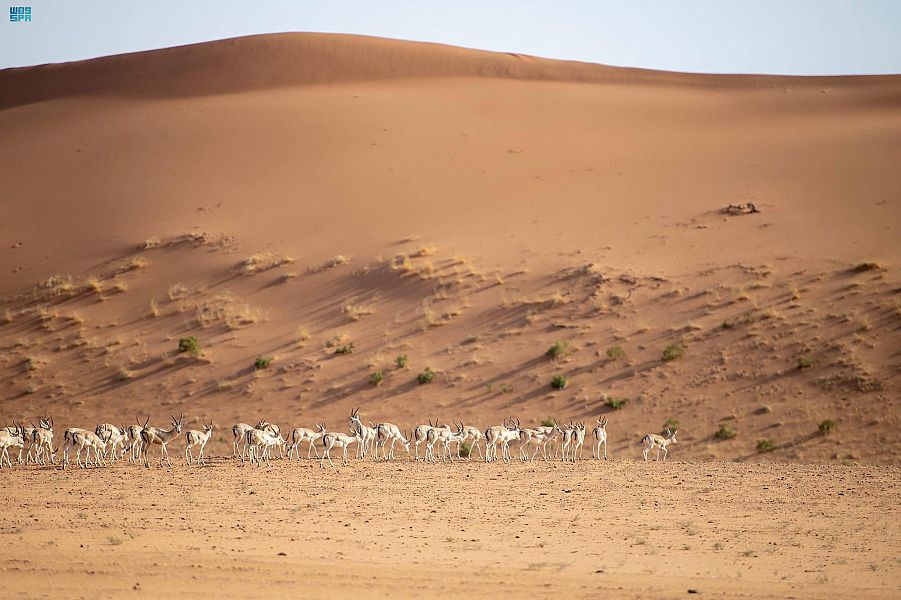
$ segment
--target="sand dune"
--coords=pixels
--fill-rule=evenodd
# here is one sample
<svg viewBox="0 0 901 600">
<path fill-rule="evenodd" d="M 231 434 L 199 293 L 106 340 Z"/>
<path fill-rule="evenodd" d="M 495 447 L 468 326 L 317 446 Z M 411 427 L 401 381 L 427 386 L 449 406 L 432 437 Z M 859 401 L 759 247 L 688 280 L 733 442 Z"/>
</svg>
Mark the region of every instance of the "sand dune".
<svg viewBox="0 0 901 600">
<path fill-rule="evenodd" d="M 411 425 L 429 418 L 462 419 L 483 426 L 515 413 L 526 423 L 543 418 L 588 419 L 608 412 L 615 456 L 639 457 L 635 440 L 674 418 L 684 437 L 675 454 L 696 459 L 898 462 L 899 340 L 898 273 L 901 183 L 895 165 L 901 143 L 901 77 L 795 77 L 695 75 L 628 69 L 355 36 L 285 33 L 0 72 L 1 239 L 0 416 L 7 420 L 52 412 L 59 423 L 85 425 L 148 414 L 158 423 L 175 411 L 224 424 L 263 417 L 288 425 L 344 421 L 351 406 L 362 405 L 366 416 Z M 176 352 L 180 337 L 198 336 L 205 357 L 191 360 Z M 752 201 L 761 213 L 731 216 L 720 212 L 725 205 Z M 428 366 L 439 375 L 434 383 L 419 386 L 415 375 Z M 668 363 L 660 358 L 670 344 L 685 348 L 683 357 Z M 568 348 L 564 357 L 547 359 L 544 351 L 558 340 Z M 819 435 L 818 425 L 827 418 L 838 422 L 832 435 Z M 253 371 L 256 356 L 274 356 L 270 369 Z M 548 382 L 562 373 L 568 387 L 554 392 Z M 737 432 L 731 440 L 714 436 L 722 425 Z M 354 354 L 335 356 L 334 349 L 353 342 Z M 220 432 L 213 451 L 224 452 L 229 440 Z M 367 382 L 375 370 L 386 375 L 378 388 Z M 756 452 L 762 439 L 773 441 L 774 452 Z M 622 409 L 611 409 L 609 398 L 628 398 Z M 349 262 L 319 268 L 338 255 Z"/>
</svg>

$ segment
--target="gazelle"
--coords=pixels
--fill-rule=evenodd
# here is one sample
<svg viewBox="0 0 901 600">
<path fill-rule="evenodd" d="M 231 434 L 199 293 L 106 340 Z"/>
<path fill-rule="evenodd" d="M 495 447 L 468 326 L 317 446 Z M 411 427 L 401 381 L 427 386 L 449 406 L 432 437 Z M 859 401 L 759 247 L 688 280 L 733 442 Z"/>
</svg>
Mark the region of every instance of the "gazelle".
<svg viewBox="0 0 901 600">
<path fill-rule="evenodd" d="M 429 430 L 427 435 L 426 456 L 426 461 L 436 462 L 434 447 L 436 443 L 439 444 L 439 454 L 444 448 L 445 452 L 442 455 L 442 462 L 445 461 L 449 452 L 449 446 L 453 433 L 449 426 L 445 425 L 439 427 L 434 427 Z M 462 436 L 462 431 L 458 430 L 458 434 Z"/>
<path fill-rule="evenodd" d="M 185 454 L 186 463 L 189 465 L 193 463 L 194 459 L 192 448 L 199 445 L 199 454 L 197 460 L 198 464 L 203 465 L 205 462 L 203 454 L 205 446 L 208 442 L 211 436 L 213 428 L 212 421 L 209 425 L 203 420 L 202 425 L 203 431 L 193 430 L 186 431 L 185 437 L 186 441 Z"/>
<path fill-rule="evenodd" d="M 377 448 L 381 445 L 383 458 L 387 461 L 395 459 L 395 444 L 399 441 L 405 449 L 408 455 L 411 442 L 396 425 L 387 422 L 378 424 L 376 428 L 375 443 Z M 390 440 L 390 447 L 386 447 Z M 376 458 L 379 454 L 376 450 Z"/>
<path fill-rule="evenodd" d="M 152 445 L 157 444 L 161 445 L 160 462 L 161 467 L 164 457 L 168 465 L 172 465 L 168 455 L 167 444 L 181 432 L 184 422 L 184 416 L 183 414 L 177 419 L 170 413 L 172 428 L 168 430 L 152 426 L 143 428 L 141 433 L 142 443 L 142 451 L 145 468 L 149 468 L 149 450 Z"/>
<path fill-rule="evenodd" d="M 32 447 L 35 448 L 35 461 L 42 465 L 45 464 L 45 459 L 44 454 L 46 454 L 52 464 L 55 463 L 55 451 L 52 447 L 53 432 L 52 427 L 52 417 L 49 416 L 40 418 L 39 423 L 39 427 L 35 429 L 33 436 Z"/>
<path fill-rule="evenodd" d="M 36 461 L 34 457 L 35 448 L 34 447 L 34 434 L 37 428 L 32 422 L 31 427 L 23 427 L 24 431 L 24 443 L 19 453 L 18 460 L 20 464 L 23 462 L 22 452 L 27 448 L 27 452 L 23 463 L 28 464 Z"/>
<path fill-rule="evenodd" d="M 570 445 L 575 444 L 576 434 L 576 427 L 572 422 L 570 424 L 562 428 L 557 424 L 554 425 L 561 438 L 559 445 L 559 449 L 561 450 L 562 456 L 561 460 L 565 462 L 567 459 L 569 452 Z"/>
<path fill-rule="evenodd" d="M 547 459 L 547 446 L 551 441 L 555 442 L 555 459 L 559 455 L 560 445 L 558 440 L 559 428 L 556 419 L 553 419 L 553 425 L 548 426 L 546 425 L 540 425 L 535 427 L 534 429 L 545 436 L 545 440 L 542 447 L 543 454 Z"/>
<path fill-rule="evenodd" d="M 520 424 L 518 420 L 511 417 L 509 421 L 504 423 L 503 425 L 490 427 L 485 433 L 486 447 L 485 459 L 487 463 L 496 460 L 497 445 L 501 446 L 502 450 L 502 458 L 504 462 L 510 461 L 509 442 L 514 439 L 519 439 Z"/>
<path fill-rule="evenodd" d="M 608 421 L 606 417 L 602 419 L 596 419 L 598 426 L 594 428 L 593 435 L 595 442 L 593 448 L 593 458 L 600 460 L 600 448 L 603 443 L 604 448 L 603 459 L 607 461 L 607 433 L 606 428 Z"/>
<path fill-rule="evenodd" d="M 669 437 L 665 437 L 657 434 L 646 434 L 640 442 L 646 445 L 643 451 L 644 460 L 648 462 L 648 454 L 651 449 L 657 446 L 657 454 L 655 460 L 659 460 L 660 456 L 660 450 L 663 449 L 665 462 L 668 452 L 666 446 L 670 444 L 677 444 L 676 436 L 679 430 L 673 431 L 667 429 L 665 433 Z"/>
<path fill-rule="evenodd" d="M 520 443 L 520 461 L 528 460 L 533 461 L 540 450 L 542 452 L 543 458 L 546 462 L 548 459 L 545 446 L 548 440 L 548 436 L 544 431 L 537 428 L 527 428 L 525 429 L 520 429 L 519 435 Z M 534 452 L 529 457 L 527 450 L 529 446 L 534 446 Z"/>
<path fill-rule="evenodd" d="M 102 439 L 107 440 L 107 446 L 104 450 L 104 457 L 109 458 L 111 463 L 112 462 L 124 455 L 127 441 L 127 433 L 124 427 L 121 429 L 109 423 L 100 423 L 95 429 L 95 434 Z M 117 446 L 121 447 L 121 453 L 117 454 L 116 450 Z"/>
<path fill-rule="evenodd" d="M 412 432 L 412 440 L 415 446 L 415 460 L 419 462 L 418 447 L 421 443 L 427 442 L 428 432 L 434 427 L 430 421 L 428 425 L 419 425 L 414 428 Z"/>
<path fill-rule="evenodd" d="M 585 440 L 586 434 L 586 427 L 583 422 L 579 421 L 574 427 L 574 433 L 573 446 L 571 456 L 571 461 L 574 462 L 578 459 L 581 459 L 581 450 Z"/>
<path fill-rule="evenodd" d="M 348 466 L 347 453 L 347 449 L 349 445 L 357 442 L 358 438 L 354 435 L 350 435 L 338 432 L 328 432 L 323 424 L 319 423 L 317 426 L 322 434 L 322 440 L 324 448 L 323 454 L 320 458 L 320 466 L 324 469 L 324 460 L 327 458 L 331 466 L 335 468 L 330 456 L 330 450 L 334 447 L 342 448 L 343 452 L 343 465 Z"/>
<path fill-rule="evenodd" d="M 459 429 L 462 428 L 463 437 L 457 447 L 457 457 L 462 458 L 460 455 L 460 449 L 462 444 L 470 440 L 471 440 L 469 448 L 469 457 L 472 458 L 472 452 L 474 448 L 478 449 L 480 456 L 480 460 L 484 459 L 484 455 L 480 446 L 479 443 L 483 438 L 484 436 L 481 430 L 473 426 L 465 426 L 462 421 L 458 424 L 455 422 Z"/>
<path fill-rule="evenodd" d="M 234 436 L 233 447 L 233 457 L 238 458 L 238 448 L 239 444 L 243 444 L 240 457 L 243 463 L 244 462 L 244 458 L 247 447 L 246 442 L 246 433 L 255 428 L 247 423 L 237 423 L 231 428 Z"/>
<path fill-rule="evenodd" d="M 141 431 L 149 425 L 149 415 L 143 426 L 136 416 L 136 425 L 127 426 L 127 432 L 130 456 L 129 457 L 129 463 L 137 463 L 142 452 L 143 442 L 141 435 Z"/>
<path fill-rule="evenodd" d="M 18 422 L 12 427 L 5 427 L 0 430 L 0 457 L 0 469 L 2 469 L 4 458 L 11 469 L 12 465 L 8 451 L 8 447 L 18 447 L 23 448 L 25 444 L 25 429 Z"/>
<path fill-rule="evenodd" d="M 98 467 L 105 465 L 103 454 L 109 438 L 102 438 L 94 432 L 78 428 L 67 428 L 64 433 L 64 441 L 66 444 L 63 453 L 63 462 L 62 467 L 65 469 L 69 464 L 69 454 L 72 448 L 77 446 L 76 457 L 76 465 L 81 468 L 85 468 L 92 464 L 90 458 L 92 449 L 94 453 L 95 461 Z M 82 463 L 81 456 L 81 452 L 86 449 L 85 459 Z"/>
<path fill-rule="evenodd" d="M 273 433 L 272 429 L 264 429 L 254 428 L 247 432 L 246 436 L 251 464 L 255 464 L 261 467 L 263 459 L 270 466 L 270 454 L 269 449 L 273 446 L 280 445 L 284 446 L 285 440 L 278 434 Z"/>
<path fill-rule="evenodd" d="M 296 452 L 298 461 L 300 460 L 299 445 L 304 441 L 308 441 L 309 445 L 308 452 L 308 460 L 314 451 L 319 459 L 319 452 L 315 447 L 315 442 L 321 438 L 321 432 L 316 431 L 306 428 L 295 428 L 292 432 L 289 438 L 289 448 L 288 457 L 290 460 L 292 453 Z"/>
<path fill-rule="evenodd" d="M 366 454 L 375 438 L 376 432 L 376 428 L 363 425 L 358 415 L 358 408 L 352 410 L 349 420 L 350 427 L 356 434 L 359 439 L 358 445 L 356 453 L 356 457 L 361 459 L 365 458 Z"/>
<path fill-rule="evenodd" d="M 279 446 L 280 458 L 284 458 L 286 450 L 286 440 L 282 439 L 280 433 L 280 428 L 276 425 L 263 420 L 259 420 L 255 427 L 255 428 L 261 430 L 266 431 L 284 442 Z M 265 452 L 269 453 L 270 451 L 271 445 L 265 447 Z M 272 445 L 279 445 L 277 442 Z"/>
</svg>

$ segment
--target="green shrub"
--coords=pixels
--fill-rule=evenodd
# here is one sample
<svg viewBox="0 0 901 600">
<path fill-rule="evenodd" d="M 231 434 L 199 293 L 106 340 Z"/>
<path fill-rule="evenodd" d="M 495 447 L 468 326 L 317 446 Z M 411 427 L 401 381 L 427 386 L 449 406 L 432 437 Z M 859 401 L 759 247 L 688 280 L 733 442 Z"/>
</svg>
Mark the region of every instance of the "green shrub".
<svg viewBox="0 0 901 600">
<path fill-rule="evenodd" d="M 435 373 L 429 368 L 431 367 L 426 367 L 424 371 L 420 372 L 417 376 L 417 379 L 420 384 L 425 384 L 429 383 L 433 381 L 435 377 Z"/>
<path fill-rule="evenodd" d="M 771 439 L 759 439 L 756 444 L 757 451 L 762 453 L 771 451 L 775 449 L 775 445 Z"/>
<path fill-rule="evenodd" d="M 798 369 L 805 369 L 810 368 L 816 365 L 816 361 L 807 356 L 803 356 L 798 359 Z"/>
<path fill-rule="evenodd" d="M 337 347 L 334 353 L 336 355 L 348 355 L 353 353 L 355 348 L 353 343 L 351 343 L 346 345 Z"/>
<path fill-rule="evenodd" d="M 617 398 L 611 397 L 606 401 L 606 405 L 611 408 L 615 410 L 621 409 L 629 402 L 629 398 Z"/>
<path fill-rule="evenodd" d="M 555 421 L 554 419 L 549 417 L 550 418 L 542 419 L 539 423 L 540 425 L 546 427 L 551 427 L 555 426 Z"/>
<path fill-rule="evenodd" d="M 661 435 L 667 435 L 667 430 L 674 431 L 678 430 L 680 426 L 680 422 L 674 418 L 668 418 L 664 423 L 661 431 Z"/>
<path fill-rule="evenodd" d="M 468 442 L 464 442 L 460 447 L 460 457 L 470 457 L 472 450 L 472 445 Z"/>
<path fill-rule="evenodd" d="M 396 357 L 395 363 L 398 368 L 405 368 L 408 363 L 408 358 L 406 354 L 401 354 Z"/>
<path fill-rule="evenodd" d="M 726 329 L 726 330 L 734 328 L 736 324 L 734 323 L 736 322 L 728 320 L 722 322 L 721 327 L 722 329 Z"/>
<path fill-rule="evenodd" d="M 675 360 L 680 358 L 684 355 L 684 350 L 681 345 L 673 344 L 666 347 L 663 351 L 662 356 L 662 360 L 667 362 Z"/>
<path fill-rule="evenodd" d="M 719 428 L 714 434 L 717 439 L 724 440 L 730 439 L 734 438 L 737 434 L 737 432 L 725 423 L 721 423 Z"/>
<path fill-rule="evenodd" d="M 556 390 L 561 390 L 565 388 L 568 384 L 567 378 L 563 375 L 555 375 L 551 381 L 551 387 Z"/>
<path fill-rule="evenodd" d="M 254 362 L 254 369 L 257 370 L 265 369 L 269 367 L 273 360 L 273 357 L 257 357 Z"/>
<path fill-rule="evenodd" d="M 568 351 L 568 344 L 557 341 L 553 345 L 549 347 L 545 354 L 546 356 L 556 360 L 557 359 L 565 355 Z"/>
<path fill-rule="evenodd" d="M 384 375 L 382 371 L 375 371 L 370 375 L 369 379 L 369 383 L 375 386 L 381 385 L 384 380 Z"/>
<path fill-rule="evenodd" d="M 612 360 L 617 360 L 625 357 L 625 352 L 620 346 L 616 345 L 609 348 L 606 352 L 607 357 Z"/>
<path fill-rule="evenodd" d="M 828 419 L 821 422 L 818 426 L 818 430 L 822 435 L 827 435 L 834 431 L 837 426 L 836 421 Z"/>
<path fill-rule="evenodd" d="M 503 394 L 507 394 L 512 392 L 513 390 L 512 386 L 509 384 L 501 384 L 500 389 Z"/>
<path fill-rule="evenodd" d="M 193 356 L 198 357 L 202 355 L 202 350 L 196 336 L 188 336 L 179 339 L 178 350 L 181 353 L 187 353 Z"/>
</svg>

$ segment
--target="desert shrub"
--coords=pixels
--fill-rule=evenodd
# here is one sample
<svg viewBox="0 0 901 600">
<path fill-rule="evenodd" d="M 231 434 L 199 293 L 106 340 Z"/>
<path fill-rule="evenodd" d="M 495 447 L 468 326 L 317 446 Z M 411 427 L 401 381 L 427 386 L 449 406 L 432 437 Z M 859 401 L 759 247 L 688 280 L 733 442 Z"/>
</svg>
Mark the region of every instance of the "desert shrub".
<svg viewBox="0 0 901 600">
<path fill-rule="evenodd" d="M 816 365 L 816 361 L 811 358 L 806 356 L 798 357 L 798 369 L 805 369 L 810 368 Z"/>
<path fill-rule="evenodd" d="M 821 422 L 818 426 L 818 430 L 820 434 L 827 435 L 834 431 L 837 425 L 835 421 L 831 419 L 828 419 Z"/>
<path fill-rule="evenodd" d="M 353 353 L 355 348 L 353 342 L 349 343 L 349 344 L 337 347 L 334 352 L 335 355 L 348 355 Z"/>
<path fill-rule="evenodd" d="M 181 337 L 178 344 L 178 351 L 181 353 L 187 353 L 193 356 L 198 357 L 202 355 L 202 350 L 200 344 L 195 336 Z"/>
<path fill-rule="evenodd" d="M 661 431 L 661 435 L 667 435 L 667 430 L 674 431 L 679 430 L 680 423 L 677 419 L 673 418 L 668 418 L 664 423 Z"/>
<path fill-rule="evenodd" d="M 382 371 L 375 371 L 370 375 L 369 379 L 369 383 L 374 386 L 380 386 L 384 380 L 384 375 Z"/>
<path fill-rule="evenodd" d="M 625 352 L 620 346 L 616 345 L 611 347 L 607 349 L 606 354 L 609 359 L 613 360 L 617 360 L 625 357 Z"/>
<path fill-rule="evenodd" d="M 545 354 L 545 356 L 549 357 L 555 360 L 565 355 L 568 351 L 568 344 L 557 341 L 553 345 L 549 347 Z"/>
<path fill-rule="evenodd" d="M 724 423 L 721 423 L 719 428 L 714 435 L 717 439 L 724 440 L 730 439 L 734 438 L 738 433 L 728 425 Z"/>
<path fill-rule="evenodd" d="M 552 427 L 555 426 L 555 421 L 554 419 L 549 417 L 550 418 L 543 419 L 538 423 L 542 426 L 548 427 Z"/>
<path fill-rule="evenodd" d="M 417 379 L 420 384 L 424 384 L 431 383 L 435 377 L 435 373 L 429 368 L 431 367 L 427 367 L 417 375 Z"/>
<path fill-rule="evenodd" d="M 260 356 L 255 359 L 254 364 L 254 369 L 257 370 L 265 369 L 269 367 L 273 360 L 273 357 L 264 357 Z"/>
<path fill-rule="evenodd" d="M 567 378 L 563 375 L 555 375 L 551 381 L 551 387 L 556 390 L 561 390 L 565 388 L 568 384 Z"/>
<path fill-rule="evenodd" d="M 612 397 L 607 399 L 606 404 L 609 407 L 615 410 L 621 409 L 629 402 L 629 398 L 618 398 Z"/>
<path fill-rule="evenodd" d="M 759 439 L 756 444 L 757 451 L 762 453 L 771 451 L 775 449 L 775 445 L 771 439 Z"/>
<path fill-rule="evenodd" d="M 735 322 L 730 320 L 727 320 L 722 322 L 721 327 L 722 329 L 726 329 L 726 330 L 734 328 L 736 324 Z"/>
<path fill-rule="evenodd" d="M 877 270 L 881 270 L 882 266 L 878 263 L 874 262 L 863 262 L 854 266 L 852 270 L 855 272 L 865 272 Z"/>
<path fill-rule="evenodd" d="M 684 353 L 684 349 L 680 345 L 676 344 L 671 344 L 664 349 L 662 353 L 662 360 L 667 362 L 672 361 L 678 359 L 682 357 Z"/>
<path fill-rule="evenodd" d="M 408 364 L 408 358 L 406 354 L 401 354 L 396 357 L 395 363 L 398 368 L 405 368 Z"/>
<path fill-rule="evenodd" d="M 512 385 L 508 384 L 501 384 L 500 389 L 503 394 L 507 394 L 512 392 L 514 390 L 513 389 Z"/>
</svg>

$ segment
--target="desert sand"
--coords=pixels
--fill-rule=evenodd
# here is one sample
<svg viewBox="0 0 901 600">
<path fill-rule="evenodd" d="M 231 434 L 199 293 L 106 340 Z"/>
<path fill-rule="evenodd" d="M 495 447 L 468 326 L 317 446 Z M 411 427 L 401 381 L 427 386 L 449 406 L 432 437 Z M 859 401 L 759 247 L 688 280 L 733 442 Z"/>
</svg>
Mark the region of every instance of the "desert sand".
<svg viewBox="0 0 901 600">
<path fill-rule="evenodd" d="M 24 466 L 1 473 L 7 489 L 0 526 L 20 552 L 7 555 L 5 577 L 21 595 L 61 596 L 56 586 L 84 586 L 84 595 L 195 579 L 211 595 L 239 595 L 260 576 L 280 595 L 309 580 L 314 598 L 335 590 L 367 596 L 476 582 L 475 598 L 506 582 L 543 596 L 559 591 L 652 597 L 700 591 L 757 597 L 897 596 L 899 430 L 901 199 L 901 76 L 795 77 L 666 73 L 347 35 L 279 33 L 84 61 L 0 71 L 0 273 L 0 422 L 31 421 L 52 413 L 58 438 L 65 427 L 143 421 L 165 426 L 170 414 L 186 414 L 191 428 L 210 418 L 217 426 L 208 451 L 219 457 L 211 469 L 115 467 L 70 473 Z M 336 475 L 304 461 L 254 472 L 229 465 L 232 423 L 266 419 L 287 428 L 324 422 L 339 430 L 357 405 L 364 418 L 411 427 L 435 418 L 487 427 L 515 414 L 524 425 L 608 417 L 612 463 L 576 465 L 354 465 Z M 680 429 L 667 465 L 644 466 L 638 439 L 670 425 Z M 547 523 L 547 547 L 514 536 Z M 203 355 L 178 353 L 179 339 L 195 335 Z M 751 201 L 759 213 L 723 211 Z M 428 385 L 416 380 L 427 367 L 436 375 Z M 253 369 L 258 357 L 273 358 L 267 369 Z M 407 487 L 434 491 L 429 498 L 408 493 Z"/>
</svg>

